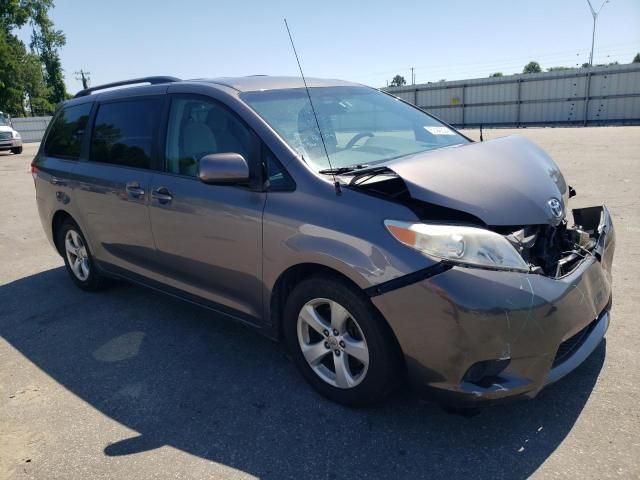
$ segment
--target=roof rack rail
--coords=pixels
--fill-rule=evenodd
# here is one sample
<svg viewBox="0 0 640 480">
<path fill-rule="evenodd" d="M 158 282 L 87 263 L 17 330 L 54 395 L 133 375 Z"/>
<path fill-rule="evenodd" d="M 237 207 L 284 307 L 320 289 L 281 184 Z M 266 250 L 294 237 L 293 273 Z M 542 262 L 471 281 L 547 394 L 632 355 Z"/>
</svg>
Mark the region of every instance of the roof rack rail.
<svg viewBox="0 0 640 480">
<path fill-rule="evenodd" d="M 95 91 L 116 87 L 143 83 L 156 84 L 168 83 L 182 81 L 179 78 L 170 76 L 152 76 L 148 77 L 145 77 L 116 82 L 101 85 L 81 90 L 73 97 L 76 98 L 86 96 Z"/>
</svg>

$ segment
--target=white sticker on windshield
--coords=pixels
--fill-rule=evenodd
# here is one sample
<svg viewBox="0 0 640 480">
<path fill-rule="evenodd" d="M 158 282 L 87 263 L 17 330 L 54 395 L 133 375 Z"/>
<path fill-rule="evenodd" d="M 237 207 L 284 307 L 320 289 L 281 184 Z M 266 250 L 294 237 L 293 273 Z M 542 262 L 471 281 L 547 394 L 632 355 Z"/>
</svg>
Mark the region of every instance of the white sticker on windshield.
<svg viewBox="0 0 640 480">
<path fill-rule="evenodd" d="M 424 126 L 425 131 L 426 130 L 430 133 L 434 135 L 454 135 L 456 134 L 452 130 L 447 127 L 441 126 Z"/>
</svg>

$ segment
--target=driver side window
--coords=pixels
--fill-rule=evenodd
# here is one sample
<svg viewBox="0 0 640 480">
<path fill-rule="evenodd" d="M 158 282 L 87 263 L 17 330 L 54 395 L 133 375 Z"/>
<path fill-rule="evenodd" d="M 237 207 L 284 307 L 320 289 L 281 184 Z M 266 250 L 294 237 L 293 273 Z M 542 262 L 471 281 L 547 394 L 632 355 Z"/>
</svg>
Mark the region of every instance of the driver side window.
<svg viewBox="0 0 640 480">
<path fill-rule="evenodd" d="M 231 112 L 220 104 L 212 100 L 176 97 L 172 99 L 169 116 L 166 143 L 166 171 L 171 173 L 192 176 L 196 176 L 198 171 L 198 161 L 205 155 L 213 153 L 238 153 L 248 160 L 251 142 L 251 134 L 241 121 Z"/>
</svg>

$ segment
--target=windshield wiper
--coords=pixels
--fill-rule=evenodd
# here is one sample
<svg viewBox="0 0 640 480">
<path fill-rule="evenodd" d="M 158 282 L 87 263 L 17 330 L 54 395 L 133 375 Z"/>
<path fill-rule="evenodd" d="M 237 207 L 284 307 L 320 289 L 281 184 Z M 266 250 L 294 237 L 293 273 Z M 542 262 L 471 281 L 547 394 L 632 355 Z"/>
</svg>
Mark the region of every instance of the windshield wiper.
<svg viewBox="0 0 640 480">
<path fill-rule="evenodd" d="M 395 175 L 395 173 L 386 166 L 380 166 L 365 170 L 354 175 L 352 179 L 350 180 L 349 185 L 358 185 L 367 181 L 381 174 L 390 174 Z"/>
<path fill-rule="evenodd" d="M 331 169 L 327 169 L 319 170 L 318 173 L 332 175 L 341 175 L 349 173 L 354 171 L 363 169 L 369 166 L 365 164 L 359 164 L 351 166 L 344 167 L 340 167 Z"/>
</svg>

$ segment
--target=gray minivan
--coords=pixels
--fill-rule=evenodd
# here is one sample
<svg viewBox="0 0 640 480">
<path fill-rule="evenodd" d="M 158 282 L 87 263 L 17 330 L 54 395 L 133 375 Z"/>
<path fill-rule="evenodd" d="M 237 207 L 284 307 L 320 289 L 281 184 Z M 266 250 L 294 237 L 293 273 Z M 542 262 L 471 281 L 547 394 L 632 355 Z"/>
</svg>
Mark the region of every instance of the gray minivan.
<svg viewBox="0 0 640 480">
<path fill-rule="evenodd" d="M 308 79 L 308 91 L 299 78 L 257 76 L 183 81 L 172 77 L 150 77 L 85 89 L 58 108 L 32 166 L 42 228 L 64 260 L 72 281 L 83 290 L 98 290 L 109 277 L 126 279 L 198 304 L 255 327 L 271 338 L 284 340 L 297 367 L 312 386 L 328 398 L 351 406 L 380 401 L 407 377 L 416 389 L 451 405 L 480 405 L 512 398 L 530 398 L 577 367 L 591 354 L 606 333 L 611 305 L 611 267 L 616 238 L 609 213 L 604 205 L 568 211 L 569 198 L 575 194 L 551 158 L 534 144 L 518 135 L 477 143 L 422 110 L 376 89 L 337 80 Z"/>
</svg>

